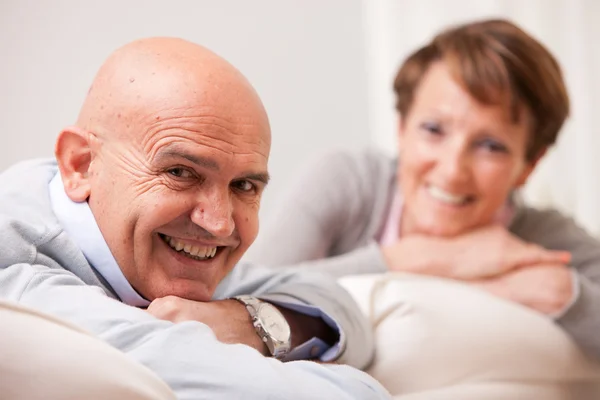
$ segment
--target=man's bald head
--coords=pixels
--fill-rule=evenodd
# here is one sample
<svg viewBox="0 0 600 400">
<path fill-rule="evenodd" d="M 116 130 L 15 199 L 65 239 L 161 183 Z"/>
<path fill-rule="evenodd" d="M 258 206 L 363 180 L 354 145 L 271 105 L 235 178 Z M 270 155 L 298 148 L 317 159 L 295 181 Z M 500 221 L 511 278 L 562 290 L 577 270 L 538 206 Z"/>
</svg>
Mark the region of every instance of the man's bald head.
<svg viewBox="0 0 600 400">
<path fill-rule="evenodd" d="M 209 301 L 217 285 L 231 271 L 258 233 L 258 212 L 261 196 L 268 179 L 267 165 L 270 148 L 270 128 L 263 105 L 251 85 L 232 65 L 205 48 L 180 39 L 153 38 L 135 41 L 115 51 L 100 69 L 90 89 L 75 126 L 65 128 L 57 139 L 56 154 L 66 193 L 75 202 L 87 202 L 114 258 L 132 287 L 149 300 L 169 295 L 204 301 Z"/>
<path fill-rule="evenodd" d="M 224 59 L 202 46 L 182 39 L 159 37 L 138 40 L 125 45 L 112 53 L 99 70 L 89 91 L 78 118 L 76 126 L 103 136 L 112 134 L 123 135 L 141 118 L 160 110 L 199 106 L 236 108 L 240 118 L 261 119 L 268 133 L 268 120 L 262 104 L 254 89 L 243 75 L 234 67 Z"/>
</svg>

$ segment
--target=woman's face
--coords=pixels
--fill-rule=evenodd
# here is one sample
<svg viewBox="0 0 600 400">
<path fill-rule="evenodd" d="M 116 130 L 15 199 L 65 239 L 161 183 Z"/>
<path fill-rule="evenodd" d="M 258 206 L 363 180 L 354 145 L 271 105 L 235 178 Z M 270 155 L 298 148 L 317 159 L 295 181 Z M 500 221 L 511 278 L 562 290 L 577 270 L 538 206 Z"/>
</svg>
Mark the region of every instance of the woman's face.
<svg viewBox="0 0 600 400">
<path fill-rule="evenodd" d="M 399 141 L 400 147 L 399 177 L 404 204 L 401 228 L 403 234 L 424 234 L 440 236 L 453 236 L 490 223 L 503 205 L 511 191 L 524 183 L 531 172 L 535 163 L 527 162 L 525 157 L 530 123 L 530 113 L 523 111 L 517 122 L 512 121 L 506 109 L 498 105 L 484 105 L 477 101 L 456 82 L 443 62 L 438 62 L 430 67 L 419 85 L 409 114 L 400 123 Z"/>
</svg>

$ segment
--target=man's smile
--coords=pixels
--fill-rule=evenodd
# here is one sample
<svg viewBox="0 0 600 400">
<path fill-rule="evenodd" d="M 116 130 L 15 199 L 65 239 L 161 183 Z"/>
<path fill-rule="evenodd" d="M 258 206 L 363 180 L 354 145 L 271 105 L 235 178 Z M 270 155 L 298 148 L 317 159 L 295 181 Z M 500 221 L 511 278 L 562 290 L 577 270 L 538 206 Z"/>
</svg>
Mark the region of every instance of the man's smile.
<svg viewBox="0 0 600 400">
<path fill-rule="evenodd" d="M 197 261 L 202 261 L 209 260 L 215 257 L 218 252 L 224 247 L 222 246 L 203 246 L 180 239 L 168 236 L 163 234 L 159 234 L 159 237 L 172 249 L 180 254 Z"/>
</svg>

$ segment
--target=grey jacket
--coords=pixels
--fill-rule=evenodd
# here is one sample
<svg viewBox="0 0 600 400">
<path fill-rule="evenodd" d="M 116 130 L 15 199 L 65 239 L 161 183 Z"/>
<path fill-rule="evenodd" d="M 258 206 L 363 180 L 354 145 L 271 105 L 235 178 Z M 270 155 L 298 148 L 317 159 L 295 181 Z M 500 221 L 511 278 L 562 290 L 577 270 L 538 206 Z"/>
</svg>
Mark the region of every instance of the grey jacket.
<svg viewBox="0 0 600 400">
<path fill-rule="evenodd" d="M 263 356 L 249 346 L 221 344 L 206 325 L 196 322 L 173 323 L 156 319 L 142 310 L 123 304 L 63 230 L 52 211 L 48 191 L 48 184 L 57 171 L 54 161 L 31 161 L 17 165 L 0 174 L 0 298 L 20 303 L 71 322 L 89 331 L 148 367 L 166 382 L 180 399 L 254 399 L 258 398 L 281 399 L 378 399 L 389 397 L 378 383 L 364 373 L 347 366 L 321 364 L 305 361 L 284 363 Z M 329 277 L 304 270 L 275 271 L 239 264 L 218 287 L 215 300 L 239 294 L 251 294 L 284 300 L 290 296 L 321 308 L 339 323 L 346 334 L 347 348 L 344 360 L 363 367 L 372 357 L 373 347 L 370 329 L 349 295 Z"/>
<path fill-rule="evenodd" d="M 377 242 L 383 231 L 397 185 L 396 167 L 398 161 L 374 149 L 359 151 L 335 151 L 318 158 L 296 178 L 292 180 L 291 188 L 280 201 L 278 207 L 272 211 L 272 218 L 263 226 L 257 241 L 248 254 L 246 259 L 272 266 L 303 266 L 341 276 L 349 274 L 384 272 L 387 268 Z M 581 229 L 573 220 L 553 210 L 538 210 L 517 203 L 516 213 L 509 228 L 512 233 L 526 241 L 538 244 L 549 249 L 569 250 L 573 255 L 572 264 L 577 273 L 579 288 L 578 298 L 557 321 L 586 351 L 600 358 L 600 242 Z"/>
</svg>

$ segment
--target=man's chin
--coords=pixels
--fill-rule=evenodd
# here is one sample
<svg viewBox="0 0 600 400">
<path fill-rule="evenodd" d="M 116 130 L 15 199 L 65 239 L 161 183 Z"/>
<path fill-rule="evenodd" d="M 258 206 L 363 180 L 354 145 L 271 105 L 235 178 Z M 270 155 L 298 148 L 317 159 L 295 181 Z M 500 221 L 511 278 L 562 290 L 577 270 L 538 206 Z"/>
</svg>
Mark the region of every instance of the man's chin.
<svg viewBox="0 0 600 400">
<path fill-rule="evenodd" d="M 201 302 L 206 302 L 211 301 L 217 286 L 211 286 L 195 281 L 183 280 L 179 280 L 159 288 L 157 287 L 152 290 L 152 300 L 169 296 L 174 296 L 190 300 Z"/>
<path fill-rule="evenodd" d="M 199 287 L 196 283 L 196 287 L 188 288 L 183 288 L 180 290 L 176 291 L 176 296 L 190 300 L 202 302 L 207 302 L 212 300 L 216 288 Z"/>
</svg>

